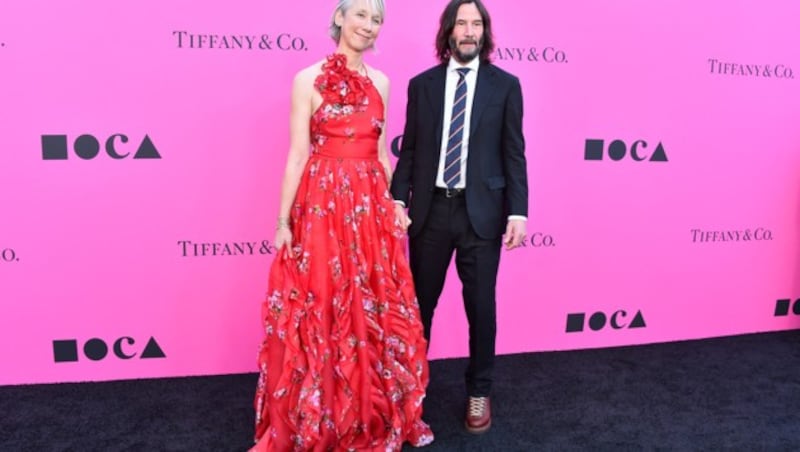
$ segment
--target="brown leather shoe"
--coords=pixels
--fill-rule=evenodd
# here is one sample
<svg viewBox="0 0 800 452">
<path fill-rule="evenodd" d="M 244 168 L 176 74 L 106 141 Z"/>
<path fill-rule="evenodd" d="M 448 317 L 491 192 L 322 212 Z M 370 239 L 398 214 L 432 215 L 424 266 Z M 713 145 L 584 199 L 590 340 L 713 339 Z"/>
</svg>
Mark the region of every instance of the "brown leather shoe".
<svg viewBox="0 0 800 452">
<path fill-rule="evenodd" d="M 489 397 L 469 397 L 467 403 L 467 407 L 465 425 L 466 429 L 471 433 L 476 434 L 480 434 L 486 432 L 491 426 L 491 407 Z"/>
</svg>

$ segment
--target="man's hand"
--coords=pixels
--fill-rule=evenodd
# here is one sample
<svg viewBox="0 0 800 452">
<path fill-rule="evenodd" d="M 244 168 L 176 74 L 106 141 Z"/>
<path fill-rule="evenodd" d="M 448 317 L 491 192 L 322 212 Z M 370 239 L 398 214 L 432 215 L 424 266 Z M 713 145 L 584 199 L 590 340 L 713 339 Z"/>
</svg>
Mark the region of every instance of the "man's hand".
<svg viewBox="0 0 800 452">
<path fill-rule="evenodd" d="M 510 250 L 520 246 L 526 235 L 526 221 L 516 219 L 508 220 L 506 231 L 503 237 L 503 242 L 505 245 L 507 250 Z"/>
<path fill-rule="evenodd" d="M 406 231 L 411 223 L 411 219 L 408 216 L 403 206 L 395 202 L 395 224 L 399 225 L 402 229 Z"/>
</svg>

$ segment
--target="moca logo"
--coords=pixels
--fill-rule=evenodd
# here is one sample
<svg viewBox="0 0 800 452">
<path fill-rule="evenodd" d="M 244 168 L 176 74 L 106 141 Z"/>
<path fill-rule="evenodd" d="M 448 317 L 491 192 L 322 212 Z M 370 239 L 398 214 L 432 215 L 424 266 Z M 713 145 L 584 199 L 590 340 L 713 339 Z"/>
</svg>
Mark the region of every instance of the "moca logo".
<svg viewBox="0 0 800 452">
<path fill-rule="evenodd" d="M 78 340 L 73 339 L 67 340 L 53 340 L 53 346 L 54 360 L 56 363 L 63 362 L 79 362 Z M 82 348 L 83 355 L 90 360 L 95 361 L 103 360 L 108 355 L 109 349 L 108 344 L 100 338 L 92 338 L 85 342 Z M 138 355 L 135 346 L 136 341 L 133 337 L 120 337 L 120 338 L 113 342 L 112 348 L 115 356 L 120 359 L 125 360 L 133 359 Z M 165 358 L 166 356 L 154 337 L 150 338 L 139 356 L 139 359 L 158 358 Z"/>
<path fill-rule="evenodd" d="M 667 162 L 668 160 L 663 144 L 660 141 L 653 152 L 648 154 L 648 143 L 643 140 L 636 140 L 629 147 L 624 141 L 619 139 L 615 139 L 608 144 L 607 151 L 608 158 L 614 161 L 619 161 L 625 159 L 628 154 L 635 161 Z M 603 160 L 606 150 L 605 141 L 602 139 L 585 139 L 585 146 L 584 159 L 588 161 L 599 161 Z"/>
<path fill-rule="evenodd" d="M 775 317 L 788 316 L 791 307 L 791 312 L 795 315 L 800 316 L 800 298 L 793 301 L 793 303 L 791 299 L 780 299 L 776 301 L 776 305 L 774 315 Z"/>
<path fill-rule="evenodd" d="M 67 160 L 69 153 L 68 139 L 66 135 L 41 135 L 43 160 Z M 72 148 L 76 156 L 85 160 L 92 160 L 100 154 L 100 141 L 94 136 L 87 134 L 79 135 L 74 141 Z M 113 134 L 106 139 L 104 145 L 105 153 L 110 157 L 117 160 L 127 158 L 132 154 L 121 145 L 129 142 L 129 137 L 123 134 Z M 134 159 L 161 159 L 161 156 L 149 136 L 145 135 L 132 157 Z"/>
<path fill-rule="evenodd" d="M 628 313 L 624 310 L 619 310 L 608 316 L 602 312 L 596 312 L 589 317 L 588 326 L 592 331 L 600 331 L 608 325 L 615 330 L 639 328 L 645 328 L 646 324 L 643 316 L 641 310 L 638 311 L 631 321 L 627 324 Z M 566 328 L 567 333 L 584 331 L 586 321 L 586 313 L 571 313 L 567 315 Z"/>
</svg>

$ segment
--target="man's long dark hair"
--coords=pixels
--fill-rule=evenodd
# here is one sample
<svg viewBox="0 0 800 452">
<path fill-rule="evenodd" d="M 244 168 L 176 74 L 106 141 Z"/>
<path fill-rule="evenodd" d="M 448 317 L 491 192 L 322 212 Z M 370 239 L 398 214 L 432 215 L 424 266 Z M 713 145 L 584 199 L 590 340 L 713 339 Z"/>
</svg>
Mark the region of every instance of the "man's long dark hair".
<svg viewBox="0 0 800 452">
<path fill-rule="evenodd" d="M 440 19 L 440 27 L 436 39 L 436 47 L 437 55 L 442 63 L 446 63 L 449 59 L 452 53 L 449 42 L 451 36 L 454 29 L 459 7 L 464 4 L 474 3 L 478 10 L 483 20 L 483 33 L 482 40 L 483 44 L 478 57 L 482 63 L 490 62 L 491 55 L 494 50 L 494 43 L 491 26 L 491 20 L 487 10 L 480 0 L 451 0 L 443 12 Z"/>
</svg>

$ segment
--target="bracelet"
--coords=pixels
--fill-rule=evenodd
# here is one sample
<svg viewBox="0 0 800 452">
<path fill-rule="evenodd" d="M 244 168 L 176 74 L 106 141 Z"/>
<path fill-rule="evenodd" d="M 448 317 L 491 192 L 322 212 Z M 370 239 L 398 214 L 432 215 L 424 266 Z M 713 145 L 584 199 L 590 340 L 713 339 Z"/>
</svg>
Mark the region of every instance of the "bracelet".
<svg viewBox="0 0 800 452">
<path fill-rule="evenodd" d="M 290 227 L 290 219 L 287 217 L 278 217 L 277 220 L 276 226 L 276 230 L 283 228 L 289 229 Z"/>
</svg>

